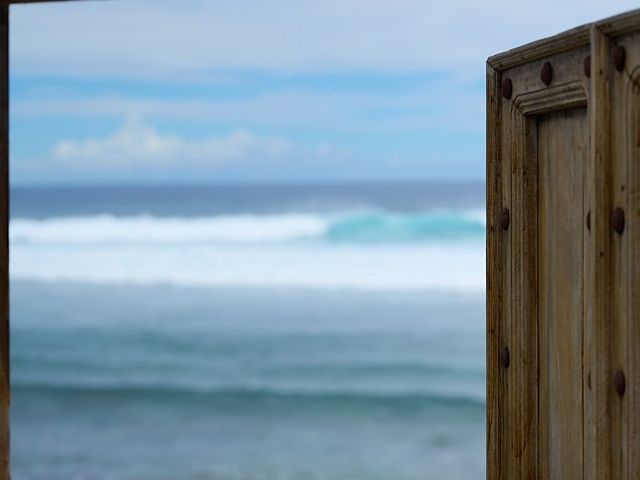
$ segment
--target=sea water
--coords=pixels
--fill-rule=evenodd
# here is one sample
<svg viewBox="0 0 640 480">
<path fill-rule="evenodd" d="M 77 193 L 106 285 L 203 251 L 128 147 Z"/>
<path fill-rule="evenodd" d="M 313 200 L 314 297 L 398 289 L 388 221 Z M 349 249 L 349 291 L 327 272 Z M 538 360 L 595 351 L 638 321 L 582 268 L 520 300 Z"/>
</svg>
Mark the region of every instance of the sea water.
<svg viewBox="0 0 640 480">
<path fill-rule="evenodd" d="M 227 479 L 231 480 L 356 479 L 483 479 L 485 450 L 484 186 L 475 184 L 415 184 L 376 184 L 165 187 L 21 187 L 12 190 L 11 251 L 12 468 L 15 479 Z"/>
</svg>

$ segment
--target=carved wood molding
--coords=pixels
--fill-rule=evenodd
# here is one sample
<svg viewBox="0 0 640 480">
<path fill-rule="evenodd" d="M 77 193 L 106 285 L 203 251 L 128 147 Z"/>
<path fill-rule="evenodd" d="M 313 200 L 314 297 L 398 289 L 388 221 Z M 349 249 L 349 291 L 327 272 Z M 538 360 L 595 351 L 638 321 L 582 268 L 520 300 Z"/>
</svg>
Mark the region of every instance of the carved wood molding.
<svg viewBox="0 0 640 480">
<path fill-rule="evenodd" d="M 593 25 L 604 34 L 612 37 L 625 34 L 635 30 L 640 20 L 640 9 L 639 9 L 590 24 L 586 24 L 553 36 L 530 43 L 490 57 L 487 62 L 496 70 L 501 71 L 573 49 L 590 43 L 590 31 Z"/>
<path fill-rule="evenodd" d="M 525 116 L 542 114 L 560 110 L 575 108 L 586 107 L 588 99 L 587 93 L 582 82 L 576 82 L 578 81 L 539 90 L 518 95 L 513 102 L 514 106 L 520 114 Z"/>
<path fill-rule="evenodd" d="M 545 57 L 577 48 L 588 44 L 590 39 L 590 25 L 587 24 L 562 33 L 557 35 L 533 42 L 493 56 L 488 59 L 488 63 L 497 70 L 501 71 L 537 60 Z"/>
</svg>

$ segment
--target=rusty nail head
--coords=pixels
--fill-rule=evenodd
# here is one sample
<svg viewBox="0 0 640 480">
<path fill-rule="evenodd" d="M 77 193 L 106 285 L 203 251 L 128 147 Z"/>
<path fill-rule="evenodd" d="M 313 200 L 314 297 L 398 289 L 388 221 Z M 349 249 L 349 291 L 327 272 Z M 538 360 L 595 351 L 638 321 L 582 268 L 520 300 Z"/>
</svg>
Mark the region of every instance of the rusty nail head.
<svg viewBox="0 0 640 480">
<path fill-rule="evenodd" d="M 586 225 L 589 231 L 591 230 L 591 212 L 589 211 L 586 216 Z"/>
<path fill-rule="evenodd" d="M 613 228 L 616 233 L 620 235 L 624 232 L 625 226 L 625 215 L 623 209 L 618 207 L 613 210 L 611 219 Z"/>
<path fill-rule="evenodd" d="M 502 209 L 501 216 L 501 225 L 503 230 L 508 230 L 510 223 L 510 214 L 508 208 L 507 209 L 506 207 Z"/>
<path fill-rule="evenodd" d="M 584 69 L 584 73 L 587 78 L 590 78 L 591 74 L 591 57 L 589 54 L 584 60 L 583 65 Z"/>
<path fill-rule="evenodd" d="M 512 82 L 510 78 L 504 78 L 502 81 L 501 88 L 502 96 L 506 99 L 510 99 L 512 95 Z"/>
<path fill-rule="evenodd" d="M 624 71 L 626 60 L 626 49 L 622 46 L 618 45 L 613 48 L 612 56 L 615 68 L 620 72 Z"/>
<path fill-rule="evenodd" d="M 547 86 L 551 84 L 553 76 L 553 72 L 552 67 L 550 62 L 545 62 L 542 67 L 540 77 L 543 83 Z"/>
<path fill-rule="evenodd" d="M 508 368 L 510 364 L 510 353 L 508 347 L 507 348 L 506 346 L 502 348 L 501 355 L 501 362 L 504 368 Z"/>
<path fill-rule="evenodd" d="M 624 395 L 626 388 L 626 379 L 624 373 L 620 370 L 619 370 L 615 373 L 614 378 L 614 386 L 615 390 L 620 397 Z"/>
</svg>

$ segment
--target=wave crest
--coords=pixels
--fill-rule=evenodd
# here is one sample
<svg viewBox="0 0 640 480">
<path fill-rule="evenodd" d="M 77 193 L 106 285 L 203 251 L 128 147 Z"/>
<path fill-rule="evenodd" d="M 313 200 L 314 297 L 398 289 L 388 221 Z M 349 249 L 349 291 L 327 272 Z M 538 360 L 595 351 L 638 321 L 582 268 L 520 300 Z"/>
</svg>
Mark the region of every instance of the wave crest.
<svg viewBox="0 0 640 480">
<path fill-rule="evenodd" d="M 484 214 L 473 211 L 436 211 L 427 213 L 397 214 L 378 212 L 359 212 L 340 215 L 293 214 L 269 215 L 236 215 L 186 218 L 182 217 L 157 217 L 146 215 L 123 217 L 108 215 L 81 217 L 59 217 L 40 220 L 19 218 L 11 221 L 10 238 L 13 244 L 75 245 L 154 244 L 275 243 L 316 240 L 357 243 L 389 243 L 426 241 L 446 238 L 450 239 L 480 237 L 484 234 L 485 226 Z"/>
<path fill-rule="evenodd" d="M 229 287 L 255 287 L 387 290 L 483 291 L 485 284 L 484 249 L 484 216 L 474 211 L 443 211 L 414 214 L 353 213 L 336 216 L 305 214 L 287 214 L 271 216 L 246 215 L 191 218 L 133 217 L 108 216 L 53 218 L 44 220 L 16 219 L 11 222 L 11 274 L 13 279 L 129 284 L 166 284 L 184 286 Z"/>
</svg>

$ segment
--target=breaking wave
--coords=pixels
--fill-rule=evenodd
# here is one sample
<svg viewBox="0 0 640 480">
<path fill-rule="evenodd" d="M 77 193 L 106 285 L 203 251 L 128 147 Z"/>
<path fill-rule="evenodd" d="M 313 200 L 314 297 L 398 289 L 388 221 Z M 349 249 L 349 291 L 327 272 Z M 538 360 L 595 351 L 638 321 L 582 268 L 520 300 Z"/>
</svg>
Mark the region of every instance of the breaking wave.
<svg viewBox="0 0 640 480">
<path fill-rule="evenodd" d="M 71 281 L 99 283 L 166 284 L 185 286 L 310 288 L 386 290 L 420 289 L 481 292 L 485 287 L 484 244 L 485 219 L 482 211 L 452 210 L 416 213 L 356 212 L 331 215 L 309 214 L 253 215 L 234 215 L 207 217 L 97 216 L 12 220 L 10 229 L 12 278 L 47 281 Z"/>
</svg>

